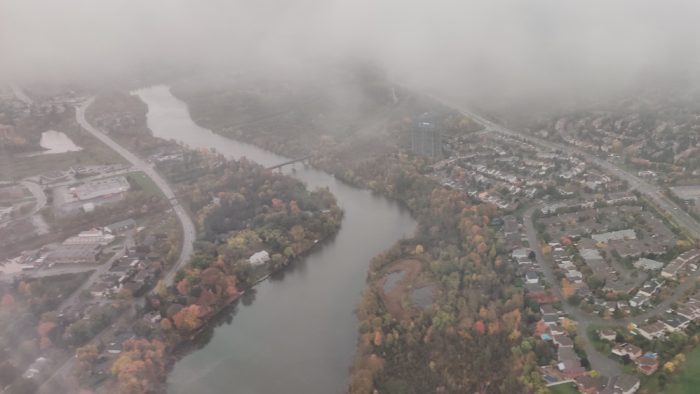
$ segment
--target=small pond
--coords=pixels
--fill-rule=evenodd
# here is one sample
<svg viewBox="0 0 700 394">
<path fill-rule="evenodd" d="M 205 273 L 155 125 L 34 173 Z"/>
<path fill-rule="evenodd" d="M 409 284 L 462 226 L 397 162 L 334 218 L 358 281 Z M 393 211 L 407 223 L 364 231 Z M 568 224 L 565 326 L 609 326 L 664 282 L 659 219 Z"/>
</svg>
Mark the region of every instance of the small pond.
<svg viewBox="0 0 700 394">
<path fill-rule="evenodd" d="M 432 286 L 426 286 L 419 288 L 415 289 L 410 292 L 410 299 L 413 304 L 421 308 L 426 308 L 433 304 L 433 290 Z"/>
<path fill-rule="evenodd" d="M 391 291 L 401 280 L 404 277 L 405 273 L 404 271 L 396 271 L 398 272 L 393 272 L 388 274 L 384 283 L 384 292 L 387 293 Z"/>
</svg>

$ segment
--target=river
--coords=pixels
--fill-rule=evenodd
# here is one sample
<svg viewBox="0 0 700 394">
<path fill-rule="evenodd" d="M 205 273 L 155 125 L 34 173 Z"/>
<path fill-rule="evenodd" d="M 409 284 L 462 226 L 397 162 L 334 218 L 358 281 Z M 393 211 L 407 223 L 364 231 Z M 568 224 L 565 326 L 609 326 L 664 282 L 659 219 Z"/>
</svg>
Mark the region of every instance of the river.
<svg viewBox="0 0 700 394">
<path fill-rule="evenodd" d="M 413 235 L 416 224 L 407 211 L 394 202 L 342 183 L 328 174 L 297 164 L 297 171 L 289 174 L 303 181 L 310 187 L 328 187 L 336 197 L 345 214 L 341 228 L 335 238 L 288 269 L 281 278 L 268 280 L 257 286 L 253 303 L 236 305 L 235 315 L 229 322 L 216 327 L 210 340 L 200 349 L 190 353 L 177 362 L 168 379 L 168 393 L 236 393 L 247 394 L 286 393 L 325 394 L 343 392 L 349 380 L 349 372 L 357 340 L 357 321 L 354 311 L 364 287 L 369 260 L 401 239 Z M 195 124 L 191 118 L 186 104 L 173 96 L 165 85 L 134 91 L 148 106 L 148 125 L 156 137 L 180 141 L 193 148 L 213 148 L 231 158 L 246 157 L 267 167 L 289 160 L 257 147 L 223 137 Z"/>
</svg>

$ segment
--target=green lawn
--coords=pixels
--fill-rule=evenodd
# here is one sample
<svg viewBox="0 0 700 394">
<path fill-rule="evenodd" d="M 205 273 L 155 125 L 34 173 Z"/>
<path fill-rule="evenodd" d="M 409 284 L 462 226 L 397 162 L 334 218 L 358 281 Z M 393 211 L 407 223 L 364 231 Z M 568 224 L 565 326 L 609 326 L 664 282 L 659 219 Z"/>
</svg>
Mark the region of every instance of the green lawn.
<svg viewBox="0 0 700 394">
<path fill-rule="evenodd" d="M 551 393 L 556 394 L 580 394 L 579 392 L 572 383 L 563 383 L 565 384 L 561 384 L 554 386 L 549 387 Z"/>
<path fill-rule="evenodd" d="M 144 191 L 149 194 L 154 195 L 162 195 L 161 191 L 151 178 L 147 176 L 141 171 L 132 172 L 127 175 L 129 181 L 135 189 L 139 189 Z"/>
<path fill-rule="evenodd" d="M 687 354 L 687 363 L 674 381 L 673 383 L 669 383 L 664 393 L 673 394 L 691 394 L 700 392 L 700 347 L 696 347 L 694 350 Z"/>
</svg>

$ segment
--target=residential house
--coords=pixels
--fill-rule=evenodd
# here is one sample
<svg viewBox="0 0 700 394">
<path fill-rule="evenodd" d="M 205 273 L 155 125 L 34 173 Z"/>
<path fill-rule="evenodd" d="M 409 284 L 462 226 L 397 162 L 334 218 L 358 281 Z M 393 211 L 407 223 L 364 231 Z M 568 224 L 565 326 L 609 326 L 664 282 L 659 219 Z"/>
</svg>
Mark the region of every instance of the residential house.
<svg viewBox="0 0 700 394">
<path fill-rule="evenodd" d="M 676 314 L 684 317 L 691 321 L 693 321 L 700 318 L 700 305 L 695 303 L 687 303 L 682 305 L 676 310 Z"/>
<path fill-rule="evenodd" d="M 557 316 L 555 315 L 544 315 L 542 320 L 543 320 L 546 325 L 550 327 L 558 325 L 558 323 L 559 321 Z"/>
<path fill-rule="evenodd" d="M 662 320 L 662 321 L 665 326 L 669 332 L 676 332 L 684 329 L 690 324 L 690 320 L 682 316 L 678 315 L 669 315 Z"/>
<path fill-rule="evenodd" d="M 576 383 L 576 387 L 580 393 L 585 394 L 598 394 L 604 389 L 608 382 L 609 378 L 599 375 L 594 377 L 588 374 L 575 378 Z"/>
<path fill-rule="evenodd" d="M 642 326 L 637 329 L 637 332 L 645 338 L 649 340 L 652 340 L 663 337 L 665 334 L 667 329 L 665 324 L 659 321 L 653 323 Z"/>
<path fill-rule="evenodd" d="M 547 304 L 540 306 L 540 313 L 543 315 L 558 315 L 558 311 L 551 305 Z"/>
<path fill-rule="evenodd" d="M 576 270 L 568 270 L 566 274 L 566 278 L 571 282 L 577 282 L 582 280 L 583 279 L 583 275 L 580 271 Z"/>
<path fill-rule="evenodd" d="M 585 368 L 581 366 L 581 362 L 580 359 L 572 347 L 559 347 L 557 351 L 558 357 L 558 362 L 557 367 L 562 374 L 564 376 L 570 379 L 574 379 L 578 377 L 583 376 L 586 372 Z"/>
<path fill-rule="evenodd" d="M 629 301 L 629 305 L 633 307 L 638 308 L 646 304 L 650 301 L 650 296 L 639 292 Z"/>
<path fill-rule="evenodd" d="M 642 356 L 642 349 L 632 344 L 626 343 L 616 344 L 615 345 L 612 350 L 612 353 L 621 357 L 628 356 L 632 361 Z"/>
<path fill-rule="evenodd" d="M 616 340 L 617 335 L 616 331 L 615 331 L 611 329 L 603 329 L 599 330 L 599 336 L 601 340 L 611 341 L 611 342 Z"/>
<path fill-rule="evenodd" d="M 656 279 L 652 279 L 644 283 L 644 285 L 639 289 L 638 294 L 642 294 L 646 295 L 650 297 L 654 295 L 662 286 L 663 282 Z"/>
<path fill-rule="evenodd" d="M 663 268 L 663 263 L 653 260 L 645 258 L 641 258 L 638 260 L 633 264 L 635 268 L 640 269 L 646 271 L 654 271 Z"/>
<path fill-rule="evenodd" d="M 556 335 L 554 336 L 553 337 L 553 342 L 560 347 L 571 348 L 573 348 L 574 344 L 571 338 L 565 335 Z"/>
<path fill-rule="evenodd" d="M 651 375 L 658 370 L 659 365 L 658 354 L 649 352 L 638 358 L 635 361 L 637 368 L 640 372 L 646 375 Z"/>
<path fill-rule="evenodd" d="M 529 258 L 530 249 L 524 248 L 516 248 L 512 253 L 512 258 L 516 260 L 519 260 L 525 258 Z"/>
<path fill-rule="evenodd" d="M 617 377 L 614 382 L 614 388 L 616 394 L 633 394 L 639 389 L 640 385 L 640 381 L 637 377 L 630 375 L 623 374 Z"/>
<path fill-rule="evenodd" d="M 679 273 L 687 264 L 691 263 L 695 263 L 700 261 L 700 250 L 695 249 L 686 252 L 680 255 L 672 261 L 665 267 L 661 270 L 661 275 L 666 278 L 677 278 Z"/>
<path fill-rule="evenodd" d="M 525 275 L 525 277 L 526 283 L 531 284 L 535 284 L 539 283 L 539 276 L 537 272 L 532 271 L 528 271 Z"/>
<path fill-rule="evenodd" d="M 615 240 L 627 240 L 636 239 L 636 232 L 632 229 L 627 229 L 623 230 L 591 235 L 591 238 L 597 242 L 602 243 L 608 243 Z"/>
</svg>

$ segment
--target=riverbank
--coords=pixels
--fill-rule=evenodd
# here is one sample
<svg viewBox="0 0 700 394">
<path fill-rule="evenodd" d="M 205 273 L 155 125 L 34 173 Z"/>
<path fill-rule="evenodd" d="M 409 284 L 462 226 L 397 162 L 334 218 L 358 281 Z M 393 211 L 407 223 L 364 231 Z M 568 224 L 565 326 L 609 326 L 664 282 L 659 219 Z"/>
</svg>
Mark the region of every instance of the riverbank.
<svg viewBox="0 0 700 394">
<path fill-rule="evenodd" d="M 301 182 L 282 175 L 271 173 L 259 165 L 244 161 L 230 161 L 207 152 L 187 151 L 183 155 L 184 168 L 209 169 L 203 173 L 196 171 L 193 175 L 179 176 L 178 188 L 188 185 L 187 192 L 181 190 L 179 197 L 195 215 L 200 240 L 195 243 L 193 258 L 174 275 L 174 285 L 166 287 L 162 281 L 147 298 L 143 318 L 158 325 L 136 332 L 136 338 L 129 339 L 123 345 L 124 350 L 111 365 L 112 373 L 117 376 L 117 384 L 121 392 L 140 392 L 159 391 L 168 369 L 174 362 L 173 351 L 196 339 L 220 313 L 269 274 L 280 270 L 302 257 L 338 231 L 343 213 L 327 190 L 308 191 Z M 140 363 L 156 366 L 143 370 L 133 368 Z"/>
<path fill-rule="evenodd" d="M 247 298 L 246 304 L 250 305 L 254 302 L 255 292 L 255 288 L 264 282 L 289 270 L 293 270 L 295 265 L 311 254 L 322 248 L 326 244 L 334 239 L 337 233 L 331 233 L 291 261 L 286 265 L 270 269 L 270 271 L 262 276 L 254 280 L 249 287 L 243 289 L 236 295 L 230 298 L 216 310 L 212 312 L 209 316 L 203 317 L 204 322 L 201 328 L 192 333 L 189 337 L 174 345 L 168 361 L 168 371 L 172 371 L 172 369 L 180 359 L 196 349 L 198 345 L 205 344 L 210 338 L 215 328 L 225 322 L 229 322 L 235 315 L 236 304 L 240 301 Z"/>
<path fill-rule="evenodd" d="M 337 392 L 347 385 L 349 368 L 357 339 L 355 308 L 366 279 L 366 262 L 402 237 L 412 234 L 416 223 L 396 204 L 369 192 L 350 187 L 332 176 L 305 166 L 290 174 L 306 183 L 311 188 L 327 188 L 337 199 L 345 214 L 343 224 L 335 237 L 314 252 L 283 270 L 283 280 L 274 275 L 254 288 L 255 300 L 253 306 L 242 302 L 235 303 L 236 318 L 225 318 L 220 326 L 212 327 L 210 338 L 205 332 L 196 347 L 200 349 L 186 355 L 177 362 L 169 376 L 169 392 L 186 393 L 195 391 L 214 392 L 230 392 L 233 384 L 240 391 L 275 393 L 282 391 L 317 393 Z M 167 88 L 156 87 L 137 92 L 148 105 L 148 125 L 156 137 L 175 140 L 195 149 L 212 149 L 230 158 L 245 157 L 268 167 L 289 160 L 258 148 L 222 137 L 192 122 L 186 106 L 171 95 Z M 299 380 L 299 376 L 314 376 L 314 379 Z M 275 379 L 260 378 L 274 374 Z"/>
</svg>

